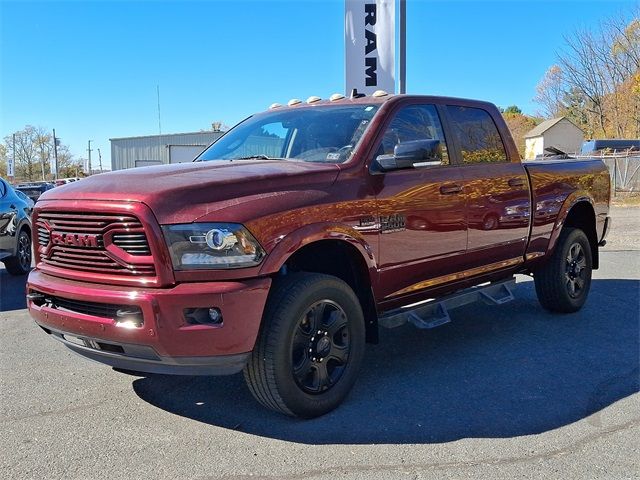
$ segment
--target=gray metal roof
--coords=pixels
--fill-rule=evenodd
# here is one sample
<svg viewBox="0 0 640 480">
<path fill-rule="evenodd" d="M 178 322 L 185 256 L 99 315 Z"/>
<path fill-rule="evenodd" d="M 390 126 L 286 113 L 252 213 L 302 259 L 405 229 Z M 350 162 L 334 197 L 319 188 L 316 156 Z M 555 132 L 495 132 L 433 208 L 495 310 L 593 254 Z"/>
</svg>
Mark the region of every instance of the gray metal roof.
<svg viewBox="0 0 640 480">
<path fill-rule="evenodd" d="M 149 138 L 167 137 L 176 136 L 197 136 L 205 134 L 214 134 L 219 136 L 226 132 L 221 131 L 207 130 L 203 130 L 196 132 L 173 133 L 161 134 L 147 135 L 124 137 L 118 137 L 110 138 L 109 141 L 118 140 L 140 139 Z"/>
<path fill-rule="evenodd" d="M 544 121 L 524 135 L 524 138 L 530 138 L 540 136 L 545 132 L 561 121 L 566 120 L 579 130 L 582 130 L 572 122 L 568 118 L 563 116 L 564 117 L 560 117 Z"/>
</svg>

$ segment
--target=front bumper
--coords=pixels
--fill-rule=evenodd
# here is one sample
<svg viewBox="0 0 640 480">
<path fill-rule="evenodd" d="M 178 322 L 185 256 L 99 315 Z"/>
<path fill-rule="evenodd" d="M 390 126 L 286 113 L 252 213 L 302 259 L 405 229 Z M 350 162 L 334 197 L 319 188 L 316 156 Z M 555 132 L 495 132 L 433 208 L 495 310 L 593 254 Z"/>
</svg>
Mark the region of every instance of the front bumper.
<svg viewBox="0 0 640 480">
<path fill-rule="evenodd" d="M 143 324 L 137 328 L 125 328 L 118 326 L 115 319 L 47 305 L 39 305 L 31 299 L 26 302 L 31 315 L 39 326 L 77 353 L 97 361 L 119 368 L 144 372 L 195 375 L 231 374 L 241 370 L 254 346 L 271 282 L 271 278 L 261 278 L 242 281 L 224 282 L 185 283 L 169 288 L 137 288 L 83 283 L 50 276 L 36 270 L 31 272 L 27 287 L 29 291 L 75 302 L 90 302 L 94 304 L 121 305 L 136 307 L 142 312 Z M 218 325 L 189 324 L 185 318 L 183 309 L 216 307 L 222 312 L 223 322 Z"/>
</svg>

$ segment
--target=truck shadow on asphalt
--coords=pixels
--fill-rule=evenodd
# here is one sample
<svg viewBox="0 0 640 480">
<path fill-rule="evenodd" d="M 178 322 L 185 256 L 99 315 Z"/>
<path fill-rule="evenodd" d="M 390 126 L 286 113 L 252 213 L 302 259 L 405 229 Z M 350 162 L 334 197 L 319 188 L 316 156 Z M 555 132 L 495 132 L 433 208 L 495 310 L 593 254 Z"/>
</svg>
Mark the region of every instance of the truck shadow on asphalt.
<svg viewBox="0 0 640 480">
<path fill-rule="evenodd" d="M 433 330 L 421 331 L 408 326 L 382 332 L 380 344 L 369 346 L 360 377 L 351 394 L 342 406 L 324 417 L 307 421 L 291 419 L 264 409 L 253 400 L 240 375 L 228 377 L 192 377 L 150 376 L 133 380 L 133 387 L 137 395 L 146 402 L 172 413 L 211 425 L 266 437 L 308 444 L 370 444 L 441 443 L 468 437 L 501 438 L 535 434 L 564 426 L 596 413 L 588 421 L 599 427 L 597 411 L 639 390 L 638 375 L 640 281 L 633 280 L 594 280 L 589 301 L 581 312 L 569 315 L 551 315 L 538 306 L 532 282 L 518 283 L 515 301 L 502 307 L 473 305 L 454 311 L 452 323 Z"/>
<path fill-rule="evenodd" d="M 22 309 L 26 308 L 26 283 L 28 275 L 12 276 L 4 268 L 0 268 L 0 312 Z"/>
</svg>

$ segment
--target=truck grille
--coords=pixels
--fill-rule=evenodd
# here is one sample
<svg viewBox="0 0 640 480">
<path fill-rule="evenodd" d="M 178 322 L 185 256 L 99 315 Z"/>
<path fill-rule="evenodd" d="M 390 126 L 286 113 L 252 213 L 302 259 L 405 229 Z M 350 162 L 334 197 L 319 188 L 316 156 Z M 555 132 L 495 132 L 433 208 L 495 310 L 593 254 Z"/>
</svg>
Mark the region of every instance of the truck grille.
<svg viewBox="0 0 640 480">
<path fill-rule="evenodd" d="M 122 234 L 113 234 L 113 243 L 120 248 L 132 255 L 150 255 L 150 248 L 145 233 L 122 233 Z"/>
<path fill-rule="evenodd" d="M 79 271 L 135 276 L 154 276 L 155 272 L 149 244 L 142 223 L 134 216 L 129 215 L 74 212 L 54 212 L 40 211 L 37 216 L 36 224 L 37 230 L 37 242 L 40 249 L 42 264 L 54 267 Z M 138 258 L 128 261 L 118 255 L 120 250 L 125 256 L 130 255 Z M 109 249 L 110 244 L 118 249 Z"/>
</svg>

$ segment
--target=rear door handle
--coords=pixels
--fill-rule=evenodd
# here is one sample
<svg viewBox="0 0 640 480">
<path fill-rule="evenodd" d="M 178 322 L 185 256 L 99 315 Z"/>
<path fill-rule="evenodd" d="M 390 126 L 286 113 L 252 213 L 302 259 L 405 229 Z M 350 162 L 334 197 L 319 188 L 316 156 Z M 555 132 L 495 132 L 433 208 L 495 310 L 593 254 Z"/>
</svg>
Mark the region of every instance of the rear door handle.
<svg viewBox="0 0 640 480">
<path fill-rule="evenodd" d="M 450 184 L 448 185 L 444 185 L 440 187 L 440 193 L 444 195 L 447 194 L 456 194 L 462 192 L 462 188 L 460 185 L 454 184 Z"/>
<path fill-rule="evenodd" d="M 523 187 L 524 185 L 524 180 L 521 178 L 513 178 L 509 180 L 508 181 L 508 185 L 512 187 Z"/>
</svg>

